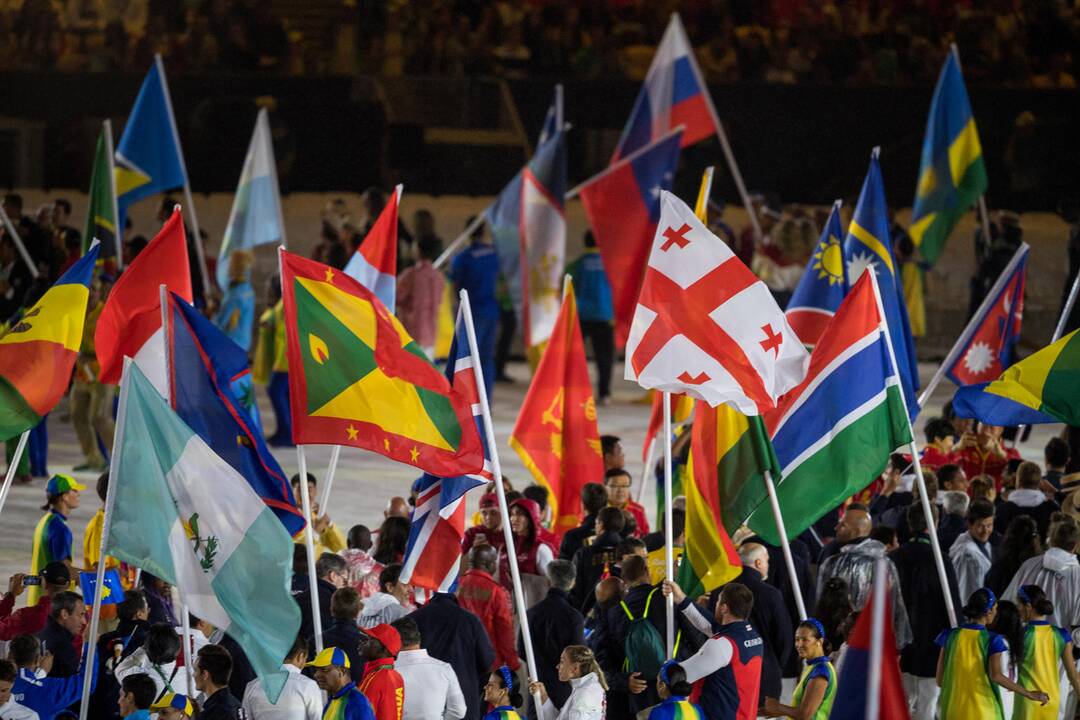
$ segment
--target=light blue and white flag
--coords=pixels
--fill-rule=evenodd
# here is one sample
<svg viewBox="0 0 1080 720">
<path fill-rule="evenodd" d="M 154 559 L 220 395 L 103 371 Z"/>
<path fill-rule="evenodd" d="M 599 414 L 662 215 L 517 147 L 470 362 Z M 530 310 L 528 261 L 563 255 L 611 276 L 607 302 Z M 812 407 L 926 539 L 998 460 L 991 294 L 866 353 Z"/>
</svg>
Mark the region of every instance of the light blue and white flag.
<svg viewBox="0 0 1080 720">
<path fill-rule="evenodd" d="M 285 244 L 285 232 L 283 224 L 279 190 L 267 109 L 263 108 L 259 111 L 219 253 L 217 268 L 217 280 L 220 287 L 226 289 L 229 283 L 228 273 L 229 257 L 234 250 L 250 249 L 261 244 Z"/>
<path fill-rule="evenodd" d="M 175 585 L 192 613 L 229 633 L 240 644 L 271 697 L 275 699 L 283 683 L 279 670 L 300 629 L 300 612 L 289 591 L 293 543 L 286 530 L 248 482 L 219 456 L 172 411 L 140 369 L 128 361 L 121 384 L 109 505 L 112 517 L 105 552 Z"/>
</svg>

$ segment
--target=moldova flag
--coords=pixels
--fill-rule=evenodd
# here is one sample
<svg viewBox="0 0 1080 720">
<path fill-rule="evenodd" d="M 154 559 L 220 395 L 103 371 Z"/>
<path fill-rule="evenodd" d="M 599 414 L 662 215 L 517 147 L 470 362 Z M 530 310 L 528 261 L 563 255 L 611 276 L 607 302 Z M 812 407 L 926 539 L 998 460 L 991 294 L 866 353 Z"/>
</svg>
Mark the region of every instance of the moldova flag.
<svg viewBox="0 0 1080 720">
<path fill-rule="evenodd" d="M 66 392 L 82 340 L 91 280 L 101 245 L 95 243 L 34 305 L 12 321 L 11 325 L 0 336 L 0 439 L 7 440 L 33 428 L 56 405 Z"/>
<path fill-rule="evenodd" d="M 344 272 L 358 281 L 376 295 L 383 304 L 390 312 L 394 312 L 396 304 L 396 285 L 398 238 L 398 209 L 403 186 L 398 184 L 373 226 L 344 268 Z"/>
<path fill-rule="evenodd" d="M 616 343 L 620 348 L 626 343 L 660 215 L 660 196 L 662 190 L 670 190 L 678 161 L 683 128 L 679 127 L 665 136 L 629 155 L 580 186 L 580 195 L 598 246 L 612 290 L 616 330 Z"/>
<path fill-rule="evenodd" d="M 801 279 L 786 307 L 785 314 L 790 325 L 804 345 L 812 348 L 839 307 L 847 290 L 844 268 L 843 245 L 844 235 L 840 220 L 840 201 L 836 201 L 822 231 L 818 242 Z"/>
<path fill-rule="evenodd" d="M 654 57 L 611 161 L 611 165 L 662 138 L 677 127 L 684 126 L 680 147 L 686 147 L 708 138 L 717 131 L 714 108 L 705 83 L 695 60 L 692 48 L 678 13 L 673 13 Z"/>
</svg>

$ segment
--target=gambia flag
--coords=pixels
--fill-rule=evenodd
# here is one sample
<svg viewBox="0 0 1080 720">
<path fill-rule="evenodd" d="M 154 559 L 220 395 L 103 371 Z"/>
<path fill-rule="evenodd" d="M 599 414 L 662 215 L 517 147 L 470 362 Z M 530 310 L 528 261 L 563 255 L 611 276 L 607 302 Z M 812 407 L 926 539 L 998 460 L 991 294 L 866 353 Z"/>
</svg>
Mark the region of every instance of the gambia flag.
<svg viewBox="0 0 1080 720">
<path fill-rule="evenodd" d="M 707 402 L 697 401 L 694 414 L 688 475 L 691 481 L 685 483 L 686 505 L 686 539 L 684 560 L 679 567 L 677 581 L 687 594 L 693 597 L 706 593 L 734 579 L 741 572 L 741 563 L 730 537 L 766 498 L 764 474 L 767 470 L 778 476 L 779 468 L 760 417 L 744 415 L 726 404 L 710 407 Z"/>
<path fill-rule="evenodd" d="M 117 245 L 116 222 L 117 205 L 115 196 L 111 124 L 106 120 L 97 144 L 89 191 L 87 216 L 83 236 L 83 249 L 85 253 L 95 238 L 103 245 L 99 256 L 104 260 L 115 260 L 119 254 Z"/>
<path fill-rule="evenodd" d="M 301 444 L 336 444 L 363 448 L 420 468 L 429 473 L 445 477 L 478 473 L 483 469 L 483 449 L 470 404 L 429 361 L 421 348 L 373 293 L 346 273 L 282 250 L 280 255 L 294 443 Z"/>
<path fill-rule="evenodd" d="M 12 321 L 11 325 L 0 336 L 0 439 L 7 440 L 33 428 L 57 403 L 66 392 L 81 343 L 92 275 L 101 245 L 95 243 L 34 305 Z"/>
</svg>

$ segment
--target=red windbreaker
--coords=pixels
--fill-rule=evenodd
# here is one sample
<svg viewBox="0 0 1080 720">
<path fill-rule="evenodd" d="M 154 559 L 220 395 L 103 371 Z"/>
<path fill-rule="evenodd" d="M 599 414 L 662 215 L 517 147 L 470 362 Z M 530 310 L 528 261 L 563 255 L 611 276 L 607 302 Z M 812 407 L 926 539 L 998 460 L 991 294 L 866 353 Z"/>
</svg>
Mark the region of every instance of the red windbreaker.
<svg viewBox="0 0 1080 720">
<path fill-rule="evenodd" d="M 372 707 L 377 720 L 401 720 L 402 716 L 404 693 L 404 685 L 402 677 L 394 668 L 394 658 L 381 658 L 365 663 L 363 679 L 357 685 L 359 690 L 366 696 Z"/>
</svg>

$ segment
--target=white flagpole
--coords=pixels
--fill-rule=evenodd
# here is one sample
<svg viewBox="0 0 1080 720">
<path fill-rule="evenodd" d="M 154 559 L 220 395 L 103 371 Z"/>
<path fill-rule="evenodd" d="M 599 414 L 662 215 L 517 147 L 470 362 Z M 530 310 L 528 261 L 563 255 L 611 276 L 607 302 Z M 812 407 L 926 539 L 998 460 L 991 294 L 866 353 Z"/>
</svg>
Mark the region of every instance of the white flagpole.
<svg viewBox="0 0 1080 720">
<path fill-rule="evenodd" d="M 196 697 L 196 692 L 194 681 L 194 640 L 190 626 L 190 618 L 189 609 L 187 603 L 182 598 L 181 603 L 182 622 L 181 626 L 182 632 L 182 639 L 184 650 L 185 667 L 187 679 L 187 689 L 188 697 Z"/>
<path fill-rule="evenodd" d="M 985 297 L 979 307 L 955 342 L 946 357 L 939 366 L 918 399 L 918 403 L 920 410 L 930 398 L 947 370 L 958 358 L 960 353 L 967 344 L 989 309 L 995 298 L 999 294 L 1021 260 L 1026 257 L 1030 248 L 1026 242 L 1020 245 Z"/>
<path fill-rule="evenodd" d="M 465 229 L 440 255 L 433 263 L 433 267 L 437 269 L 443 266 L 447 261 L 471 236 L 475 231 L 483 225 L 486 220 L 485 212 L 480 211 L 473 219 Z"/>
<path fill-rule="evenodd" d="M 5 209 L 0 204 L 0 220 L 10 235 L 21 257 L 27 266 L 33 279 L 38 279 L 39 273 L 37 268 L 28 252 L 11 219 L 7 214 Z"/>
<path fill-rule="evenodd" d="M 26 430 L 20 436 L 11 460 L 8 466 L 2 489 L 0 489 L 0 514 L 6 502 L 15 475 L 28 441 L 30 430 Z"/>
<path fill-rule="evenodd" d="M 467 291 L 462 289 L 459 296 L 460 300 L 459 311 L 464 321 L 483 422 L 484 429 L 500 511 L 506 551 L 508 556 L 515 604 L 521 629 L 526 656 L 527 672 L 530 683 L 538 681 L 537 670 L 517 558 L 515 545 L 502 478 L 500 461 L 480 359 Z M 542 703 L 538 694 L 532 694 L 538 713 Z"/>
<path fill-rule="evenodd" d="M 322 484 L 322 488 L 319 493 L 318 504 L 320 512 L 325 511 L 329 498 L 331 490 L 336 473 L 342 447 L 341 445 L 334 445 L 332 448 L 327 472 Z"/>
<path fill-rule="evenodd" d="M 648 483 L 655 457 L 656 439 L 654 436 L 650 441 L 646 451 L 645 460 L 641 478 L 636 494 L 635 502 L 641 504 L 643 497 L 645 488 Z"/>
<path fill-rule="evenodd" d="M 307 477 L 307 466 L 304 445 L 298 444 L 297 449 L 302 507 L 306 522 L 304 539 L 306 548 L 309 582 L 309 590 L 311 598 L 313 630 L 316 653 L 323 651 L 322 622 L 319 601 L 313 533 L 311 523 L 311 508 Z"/>
<path fill-rule="evenodd" d="M 914 433 L 911 422 L 906 410 L 906 400 L 902 384 L 898 383 L 897 388 L 902 403 L 905 409 L 904 415 L 912 441 L 907 446 L 913 461 L 919 493 L 920 504 L 924 513 L 928 535 L 934 558 L 937 572 L 951 626 L 957 626 L 957 617 L 953 603 L 942 553 L 928 497 L 917 446 L 914 440 Z M 898 375 L 895 355 L 885 318 L 884 308 L 875 274 L 872 267 L 868 268 L 873 285 L 880 321 L 881 332 L 885 338 L 891 365 L 890 369 Z"/>
<path fill-rule="evenodd" d="M 801 620 L 805 620 L 808 616 L 806 610 L 803 597 L 794 562 L 774 483 L 771 475 L 771 471 L 765 470 L 763 477 L 777 529 L 781 542 L 781 548 L 797 608 Z"/>
<path fill-rule="evenodd" d="M 108 484 L 105 501 L 94 597 L 89 628 L 83 639 L 87 647 L 79 720 L 86 720 L 88 712 L 93 674 L 90 669 L 94 667 L 97 638 L 100 620 L 108 542 L 110 533 L 117 485 L 123 480 L 118 472 L 118 451 L 123 445 L 127 398 L 129 387 L 128 369 L 133 362 L 130 358 L 125 358 L 123 375 L 121 380 L 113 446 L 110 458 L 110 480 Z"/>
<path fill-rule="evenodd" d="M 124 266 L 122 254 L 122 243 L 123 229 L 120 225 L 120 218 L 116 188 L 115 157 L 114 152 L 111 120 L 106 118 L 103 122 L 103 130 L 105 138 L 105 145 L 112 202 L 113 220 L 114 225 L 113 232 L 113 238 L 117 270 L 123 270 Z"/>
<path fill-rule="evenodd" d="M 866 709 L 865 717 L 869 720 L 877 720 L 880 713 L 880 695 L 883 661 L 883 647 L 885 623 L 885 595 L 887 591 L 888 562 L 887 558 L 879 558 L 875 564 L 871 626 L 870 651 L 868 670 Z"/>
<path fill-rule="evenodd" d="M 672 490 L 672 444 L 671 393 L 664 390 L 662 400 L 664 467 L 664 520 L 665 542 L 665 574 L 667 582 L 675 582 L 673 549 Z M 667 593 L 665 606 L 666 618 L 666 647 L 668 659 L 674 658 L 675 631 L 674 626 L 674 596 Z"/>
<path fill-rule="evenodd" d="M 184 177 L 184 193 L 199 266 L 200 276 L 202 280 L 204 293 L 209 293 L 211 288 L 199 226 L 192 195 L 190 181 L 186 167 L 186 163 L 171 100 L 171 95 L 161 54 L 155 54 L 155 65 L 159 74 L 172 131 Z"/>
</svg>

